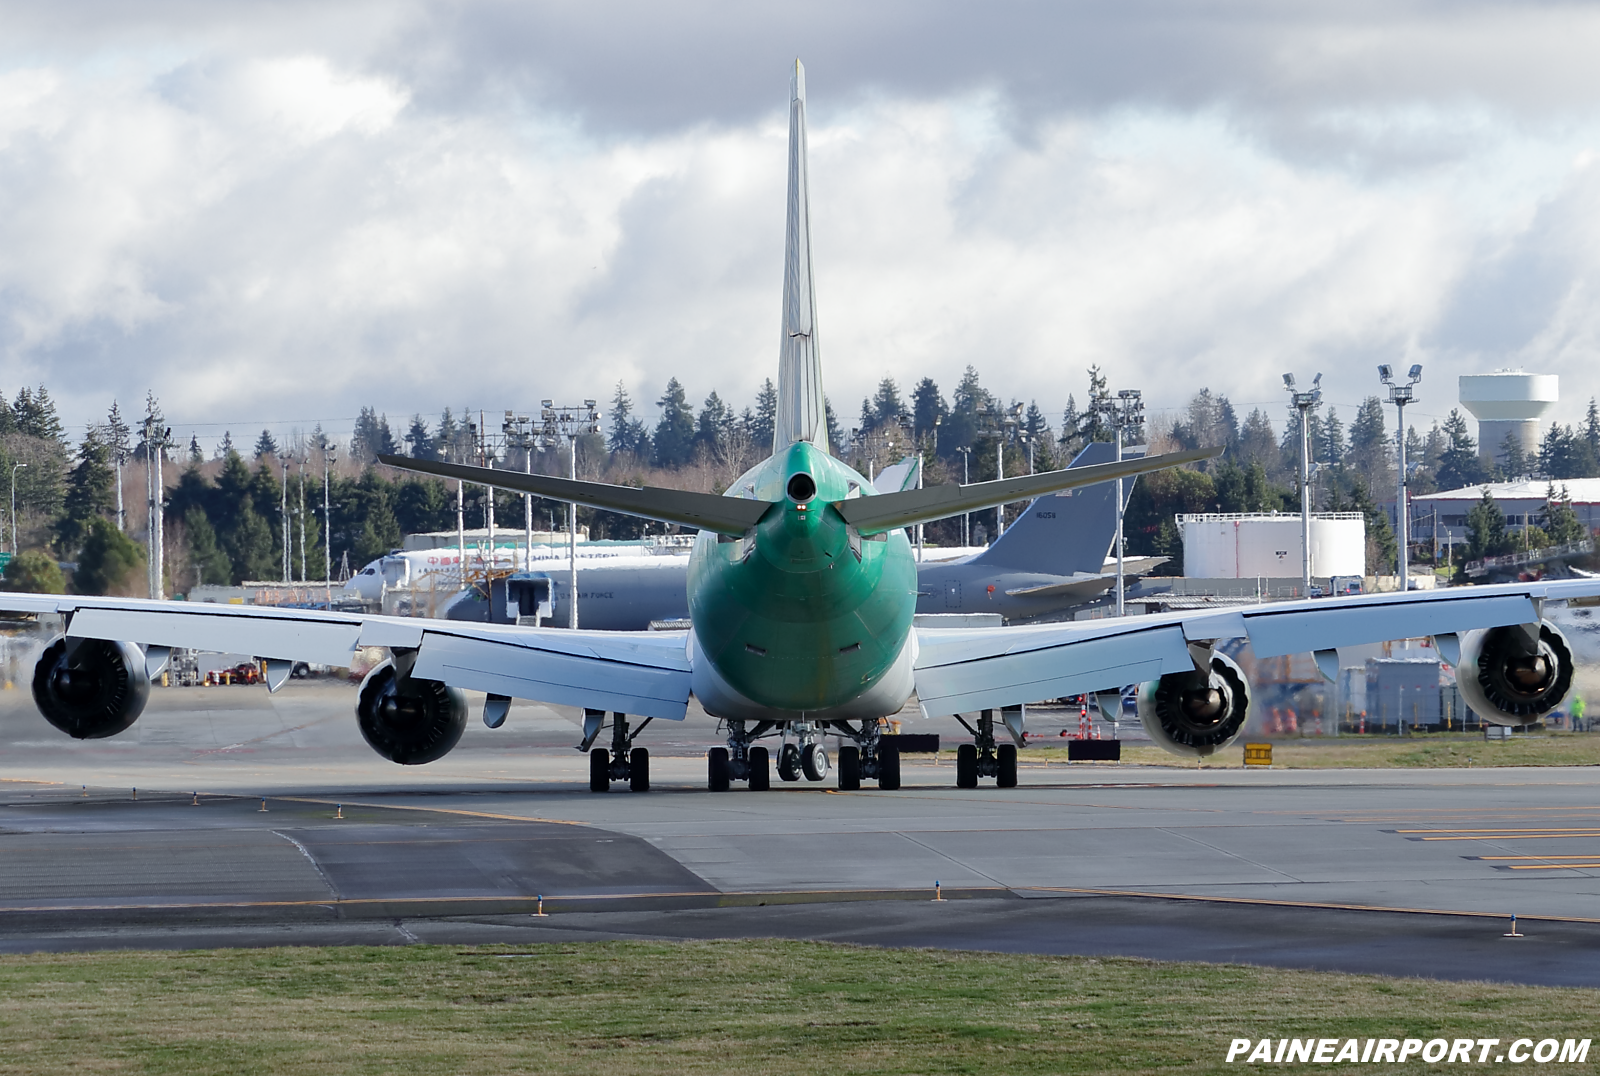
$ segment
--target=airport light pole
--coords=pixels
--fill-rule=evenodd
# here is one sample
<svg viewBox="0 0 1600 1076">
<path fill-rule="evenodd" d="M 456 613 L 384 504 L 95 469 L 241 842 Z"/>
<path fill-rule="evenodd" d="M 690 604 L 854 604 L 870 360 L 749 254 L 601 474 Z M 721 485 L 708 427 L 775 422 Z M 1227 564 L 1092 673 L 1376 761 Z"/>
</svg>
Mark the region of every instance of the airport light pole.
<svg viewBox="0 0 1600 1076">
<path fill-rule="evenodd" d="M 542 436 L 550 445 L 558 444 L 560 439 L 565 438 L 569 448 L 569 478 L 576 481 L 576 441 L 582 434 L 599 434 L 601 413 L 596 406 L 596 400 L 584 400 L 581 407 L 564 406 L 556 407 L 550 399 L 541 401 Z M 569 552 L 569 606 L 568 627 L 575 630 L 578 626 L 578 603 L 576 557 L 576 502 L 568 502 Z"/>
<path fill-rule="evenodd" d="M 1321 401 L 1320 380 L 1322 375 L 1318 373 L 1313 380 L 1311 392 L 1300 392 L 1296 390 L 1296 381 L 1293 373 L 1284 373 L 1283 378 L 1286 389 L 1291 394 L 1292 404 L 1299 412 L 1301 431 L 1301 450 L 1300 455 L 1302 518 L 1302 597 L 1308 597 L 1311 585 L 1310 506 L 1311 502 L 1310 481 L 1312 470 L 1310 458 L 1309 412 L 1319 406 Z"/>
<path fill-rule="evenodd" d="M 1124 432 L 1142 427 L 1144 409 L 1141 390 L 1120 389 L 1114 399 L 1109 394 L 1090 400 L 1090 411 L 1104 416 L 1106 423 L 1114 430 L 1115 462 L 1123 461 Z M 1115 510 L 1116 526 L 1114 543 L 1117 563 L 1116 602 L 1116 616 L 1125 616 L 1124 490 L 1123 479 L 1119 477 L 1115 482 Z"/>
<path fill-rule="evenodd" d="M 332 467 L 337 461 L 337 445 L 323 438 L 322 450 L 324 477 L 325 583 L 328 610 L 332 609 L 331 596 L 331 499 L 330 492 Z"/>
<path fill-rule="evenodd" d="M 299 505 L 300 583 L 307 583 L 306 537 L 305 518 L 306 513 L 305 502 L 305 471 L 309 461 L 309 455 L 302 455 L 300 460 Z"/>
<path fill-rule="evenodd" d="M 16 472 L 20 469 L 27 467 L 28 463 L 18 463 L 13 466 L 11 478 L 11 514 L 12 534 L 11 551 L 14 558 L 18 551 L 18 529 L 16 505 Z"/>
<path fill-rule="evenodd" d="M 286 586 L 292 582 L 292 540 L 290 522 L 288 511 L 287 481 L 288 459 L 283 457 L 280 461 L 282 473 L 281 506 L 280 512 L 282 524 L 282 567 L 283 581 Z"/>
<path fill-rule="evenodd" d="M 503 430 L 508 448 L 517 447 L 524 452 L 525 473 L 532 475 L 532 454 L 535 442 L 532 432 L 532 420 L 529 416 L 517 415 L 507 409 L 504 416 Z M 524 570 L 531 570 L 533 537 L 533 496 L 525 492 L 525 541 Z"/>
<path fill-rule="evenodd" d="M 158 600 L 164 597 L 164 483 L 163 467 L 165 450 L 170 443 L 171 430 L 158 425 L 154 413 L 146 415 L 143 430 L 147 459 L 149 572 L 148 579 L 150 599 Z"/>
<path fill-rule="evenodd" d="M 956 449 L 963 457 L 963 486 L 970 483 L 969 471 L 969 464 L 972 448 L 969 444 Z M 970 512 L 963 512 L 963 548 L 970 547 Z"/>
<path fill-rule="evenodd" d="M 1414 401 L 1414 386 L 1422 380 L 1422 364 L 1412 364 L 1408 373 L 1409 383 L 1402 385 L 1393 383 L 1393 370 L 1389 364 L 1380 364 L 1378 369 L 1382 383 L 1388 388 L 1390 402 L 1395 404 L 1397 409 L 1397 455 L 1398 469 L 1396 517 L 1397 521 L 1399 587 L 1402 593 L 1409 590 L 1409 513 L 1404 406 Z"/>
</svg>

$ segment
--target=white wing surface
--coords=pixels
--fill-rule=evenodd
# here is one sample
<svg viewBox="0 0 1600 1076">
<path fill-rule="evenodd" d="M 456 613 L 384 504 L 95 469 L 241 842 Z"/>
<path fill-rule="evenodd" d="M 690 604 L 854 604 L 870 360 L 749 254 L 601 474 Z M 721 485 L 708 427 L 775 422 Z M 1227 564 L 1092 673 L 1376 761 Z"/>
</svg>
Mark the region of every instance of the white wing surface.
<svg viewBox="0 0 1600 1076">
<path fill-rule="evenodd" d="M 684 718 L 690 690 L 690 669 L 682 632 L 622 633 L 468 624 L 450 621 L 180 602 L 0 593 L 0 609 L 24 613 L 58 613 L 68 617 L 68 637 L 136 642 L 145 647 L 173 647 L 246 654 L 265 659 L 349 665 L 357 649 L 370 646 L 418 650 L 412 675 L 460 687 L 531 700 L 677 720 Z"/>
<path fill-rule="evenodd" d="M 920 629 L 915 689 L 926 717 L 1023 704 L 1043 699 L 1118 688 L 1194 668 L 1188 644 L 1247 638 L 1257 658 L 1406 638 L 1448 635 L 1484 628 L 1538 622 L 1545 602 L 1600 596 L 1600 579 L 1579 579 L 1321 599 L 1148 616 L 988 630 Z"/>
</svg>

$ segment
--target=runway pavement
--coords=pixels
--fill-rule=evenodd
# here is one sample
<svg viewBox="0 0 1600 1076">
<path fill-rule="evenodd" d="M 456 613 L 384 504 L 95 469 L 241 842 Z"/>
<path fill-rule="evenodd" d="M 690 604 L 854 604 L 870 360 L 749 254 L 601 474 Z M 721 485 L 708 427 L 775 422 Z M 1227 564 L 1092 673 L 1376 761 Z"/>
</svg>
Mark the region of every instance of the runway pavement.
<svg viewBox="0 0 1600 1076">
<path fill-rule="evenodd" d="M 21 689 L 0 696 L 0 948 L 504 940 L 771 934 L 868 942 L 1221 960 L 1600 986 L 1600 773 L 1589 769 L 1252 772 L 1023 763 L 1019 789 L 955 790 L 952 765 L 906 759 L 902 791 L 845 793 L 804 782 L 763 792 L 706 793 L 703 750 L 718 741 L 710 719 L 654 724 L 639 741 L 652 749 L 654 792 L 589 794 L 575 712 L 518 703 L 499 731 L 473 721 L 458 750 L 430 767 L 397 767 L 372 755 L 355 727 L 351 684 L 295 681 L 274 697 L 258 687 L 155 689 L 146 715 L 123 737 L 75 743 L 44 724 Z M 1510 913 L 1522 916 L 1524 939 L 1502 939 Z M 549 918 L 529 917 L 543 893 Z M 953 900 L 931 902 L 936 880 Z M 953 721 L 936 729 L 956 742 Z"/>
</svg>

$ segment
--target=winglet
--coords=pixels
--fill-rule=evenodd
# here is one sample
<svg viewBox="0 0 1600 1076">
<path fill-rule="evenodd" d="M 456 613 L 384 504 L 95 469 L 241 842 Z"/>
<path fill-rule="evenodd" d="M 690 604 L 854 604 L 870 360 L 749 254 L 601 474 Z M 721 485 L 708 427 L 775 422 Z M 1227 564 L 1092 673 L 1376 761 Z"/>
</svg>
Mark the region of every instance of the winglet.
<svg viewBox="0 0 1600 1076">
<path fill-rule="evenodd" d="M 791 80 L 788 187 L 782 323 L 777 391 L 778 395 L 773 452 L 781 452 L 796 441 L 806 441 L 828 452 L 828 435 L 816 327 L 816 313 L 810 245 L 804 67 L 797 58 Z"/>
</svg>

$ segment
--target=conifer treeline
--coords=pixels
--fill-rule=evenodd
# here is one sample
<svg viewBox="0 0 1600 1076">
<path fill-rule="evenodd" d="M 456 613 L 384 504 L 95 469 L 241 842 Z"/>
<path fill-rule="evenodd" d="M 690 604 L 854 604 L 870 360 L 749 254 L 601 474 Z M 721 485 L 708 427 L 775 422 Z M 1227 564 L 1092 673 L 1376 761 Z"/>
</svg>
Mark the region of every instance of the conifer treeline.
<svg viewBox="0 0 1600 1076">
<path fill-rule="evenodd" d="M 181 593 L 194 584 L 281 578 L 283 526 L 289 526 L 292 578 L 324 579 L 326 527 L 335 571 L 346 557 L 355 568 L 399 545 L 403 533 L 450 530 L 456 525 L 456 493 L 447 483 L 373 465 L 379 453 L 566 473 L 565 449 L 504 447 L 478 429 L 471 412 L 446 409 L 433 424 L 416 413 L 397 440 L 384 414 L 362 407 L 343 458 L 329 468 L 331 521 L 322 516 L 325 437 L 320 429 L 288 446 L 264 429 L 248 461 L 227 432 L 209 459 L 195 438 L 161 453 L 180 467 L 175 486 L 168 467 L 166 560 L 170 589 Z M 71 586 L 84 593 L 143 592 L 143 547 L 145 504 L 141 465 L 148 449 L 114 404 L 104 423 L 89 428 L 76 448 L 69 443 L 47 390 L 42 386 L 0 401 L 0 476 L 15 469 L 20 547 L 35 551 L 6 572 L 11 586 L 60 586 L 55 560 L 76 564 Z M 933 379 L 923 377 L 906 396 L 893 378 L 883 378 L 849 429 L 826 407 L 833 451 L 864 472 L 879 470 L 910 453 L 922 454 L 926 482 L 979 481 L 1008 476 L 1065 466 L 1086 443 L 1114 436 L 1094 402 L 1109 392 L 1103 371 L 1089 369 L 1085 408 L 1070 395 L 1057 424 L 1035 401 L 1001 400 L 969 366 L 948 400 Z M 1147 475 L 1136 484 L 1126 526 L 1130 554 L 1174 556 L 1170 571 L 1181 570 L 1181 546 L 1173 516 L 1179 512 L 1296 511 L 1300 444 L 1297 413 L 1278 425 L 1259 407 L 1241 420 L 1227 397 L 1201 389 L 1180 413 L 1127 433 L 1127 443 L 1149 442 L 1152 452 L 1221 444 L 1227 452 L 1207 465 Z M 771 451 L 778 396 L 769 379 L 750 406 L 737 411 L 713 391 L 696 411 L 676 377 L 655 402 L 661 416 L 648 424 L 621 383 L 613 391 L 603 434 L 578 439 L 579 475 L 618 483 L 670 485 L 719 493 Z M 1391 570 L 1397 551 L 1382 502 L 1393 500 L 1395 451 L 1383 404 L 1376 395 L 1363 401 L 1347 428 L 1333 407 L 1309 415 L 1317 509 L 1363 511 L 1369 520 L 1369 571 Z M 1593 401 L 1577 429 L 1553 423 L 1532 460 L 1508 441 L 1500 467 L 1484 468 L 1465 418 L 1457 410 L 1422 434 L 1406 430 L 1413 494 L 1526 475 L 1562 479 L 1600 475 L 1600 410 Z M 665 529 L 631 517 L 580 509 L 580 522 L 596 538 L 631 538 Z M 523 497 L 501 490 L 494 501 L 497 523 L 509 531 L 524 526 Z M 465 526 L 484 527 L 488 509 L 485 489 L 467 487 Z M 133 490 L 125 477 L 126 532 L 115 515 L 117 460 L 141 476 Z M 928 526 L 929 541 L 954 545 L 962 534 L 960 517 Z M 565 508 L 535 500 L 536 528 L 558 529 Z M 150 396 L 140 428 L 163 429 L 159 403 Z M 974 533 L 992 532 L 992 513 L 974 513 Z M 1505 543 L 1484 509 L 1486 544 Z"/>
</svg>

